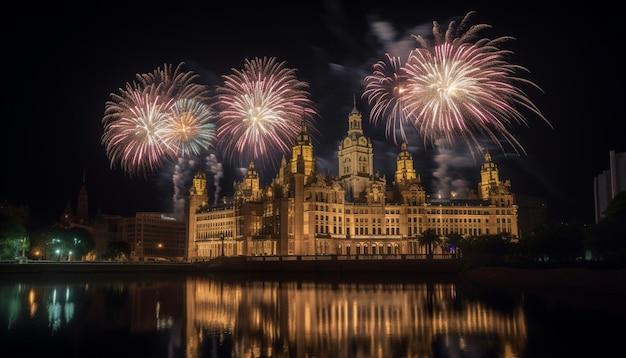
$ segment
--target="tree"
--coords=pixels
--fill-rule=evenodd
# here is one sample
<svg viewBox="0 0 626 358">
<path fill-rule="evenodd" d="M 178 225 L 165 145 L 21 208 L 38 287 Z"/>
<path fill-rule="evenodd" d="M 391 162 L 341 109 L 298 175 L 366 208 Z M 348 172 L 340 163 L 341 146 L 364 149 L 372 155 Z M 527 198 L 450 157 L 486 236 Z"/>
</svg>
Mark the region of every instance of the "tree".
<svg viewBox="0 0 626 358">
<path fill-rule="evenodd" d="M 426 249 L 426 253 L 429 257 L 433 255 L 434 246 L 440 244 L 441 240 L 440 238 L 434 229 L 428 229 L 423 232 L 419 239 L 420 246 L 424 246 Z"/>
<path fill-rule="evenodd" d="M 70 261 L 81 260 L 90 251 L 95 247 L 95 243 L 90 232 L 83 228 L 77 227 L 66 228 L 58 227 L 53 227 L 42 231 L 41 235 L 38 239 L 43 241 L 43 245 L 45 246 L 46 258 L 50 260 L 65 261 Z"/>
<path fill-rule="evenodd" d="M 503 263 L 508 255 L 513 251 L 512 242 L 510 234 L 505 232 L 498 234 L 481 235 L 476 237 L 472 237 L 468 242 L 466 251 L 473 264 L 480 265 L 484 264 L 489 265 L 495 265 Z"/>
<path fill-rule="evenodd" d="M 583 242 L 584 246 L 598 259 L 614 263 L 619 263 L 623 265 L 626 258 L 626 190 L 615 196 L 609 203 L 604 213 L 604 217 L 595 225 L 588 228 L 586 238 Z"/>
<path fill-rule="evenodd" d="M 11 216 L 6 214 L 0 214 L 0 259 L 14 259 L 17 257 L 24 257 L 29 250 L 30 244 L 29 236 L 23 225 L 17 220 Z"/>
<path fill-rule="evenodd" d="M 450 233 L 444 240 L 444 245 L 447 245 L 450 250 L 450 252 L 454 253 L 456 257 L 460 257 L 462 251 L 466 244 L 465 240 L 461 234 L 457 233 Z"/>
<path fill-rule="evenodd" d="M 557 263 L 572 262 L 584 256 L 584 249 L 583 245 L 584 235 L 584 227 L 582 224 L 561 222 L 559 223 L 545 224 L 537 226 L 532 233 L 532 234 L 520 241 L 520 251 L 526 258 L 535 261 L 544 261 L 548 260 Z"/>
</svg>

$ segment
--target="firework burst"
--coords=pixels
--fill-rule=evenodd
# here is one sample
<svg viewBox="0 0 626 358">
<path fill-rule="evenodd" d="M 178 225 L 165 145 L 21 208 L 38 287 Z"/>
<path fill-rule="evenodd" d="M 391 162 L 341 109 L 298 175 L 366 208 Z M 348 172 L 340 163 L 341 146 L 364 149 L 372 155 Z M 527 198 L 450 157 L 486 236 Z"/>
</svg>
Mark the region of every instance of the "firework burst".
<svg viewBox="0 0 626 358">
<path fill-rule="evenodd" d="M 117 93 L 110 94 L 112 99 L 105 104 L 105 114 L 103 118 L 104 130 L 102 141 L 112 166 L 118 165 L 132 176 L 142 174 L 147 175 L 160 169 L 163 163 L 175 160 L 179 156 L 199 155 L 203 150 L 212 146 L 215 135 L 213 120 L 216 116 L 211 108 L 203 102 L 209 98 L 207 87 L 192 82 L 198 77 L 192 72 L 181 71 L 182 63 L 172 72 L 172 66 L 166 65 L 149 74 L 137 74 L 135 82 L 129 83 Z"/>
<path fill-rule="evenodd" d="M 256 58 L 252 60 L 245 59 L 243 70 L 234 69 L 232 74 L 223 76 L 224 84 L 216 89 L 217 96 L 220 109 L 217 130 L 218 146 L 227 158 L 233 160 L 237 156 L 239 160 L 238 165 L 247 165 L 251 160 L 264 159 L 275 165 L 279 159 L 275 154 L 287 154 L 290 150 L 294 139 L 300 131 L 303 121 L 309 130 L 316 131 L 313 119 L 317 114 L 312 102 L 309 98 L 308 84 L 297 79 L 295 70 L 285 67 L 285 62 L 277 62 L 275 58 Z"/>
<path fill-rule="evenodd" d="M 170 157 L 171 150 L 163 139 L 165 129 L 163 124 L 168 120 L 169 116 L 164 109 L 170 106 L 167 102 L 163 103 L 159 97 L 154 97 L 129 84 L 126 89 L 121 91 L 120 95 L 111 95 L 117 101 L 108 103 L 105 114 L 110 118 L 116 116 L 115 120 L 107 121 L 104 134 L 102 139 L 112 166 L 118 163 L 124 171 L 132 175 L 152 172 L 160 167 L 164 157 Z"/>
<path fill-rule="evenodd" d="M 525 84 L 542 91 L 535 83 L 517 76 L 518 72 L 528 72 L 527 68 L 507 62 L 507 58 L 512 52 L 499 48 L 500 44 L 513 38 L 507 36 L 491 39 L 478 37 L 481 31 L 491 27 L 486 24 L 473 25 L 466 30 L 471 16 L 472 11 L 464 17 L 459 26 L 453 21 L 445 28 L 441 28 L 437 22 L 433 22 L 432 41 L 419 35 L 414 37 L 420 46 L 410 52 L 406 65 L 399 67 L 393 61 L 389 67 L 384 63 L 375 65 L 375 71 L 366 81 L 367 87 L 365 93 L 374 104 L 373 121 L 386 116 L 397 116 L 392 121 L 409 121 L 418 129 L 425 143 L 434 144 L 443 137 L 450 145 L 462 140 L 471 148 L 480 147 L 480 137 L 485 136 L 497 143 L 503 149 L 502 142 L 509 143 L 517 152 L 525 150 L 509 130 L 512 125 L 528 125 L 522 111 L 530 111 L 549 123 L 539 110 L 519 86 Z M 400 78 L 404 83 L 402 95 L 398 96 L 390 92 Z"/>
<path fill-rule="evenodd" d="M 165 132 L 163 138 L 168 148 L 172 148 L 177 151 L 177 155 L 183 157 L 195 157 L 199 156 L 211 146 L 216 133 L 213 121 L 216 117 L 214 112 L 209 105 L 195 99 L 184 98 L 174 102 L 174 104 L 168 112 L 169 118 L 165 122 Z"/>
<path fill-rule="evenodd" d="M 158 95 L 164 98 L 172 99 L 194 99 L 198 101 L 207 102 L 210 100 L 209 90 L 206 86 L 194 82 L 200 77 L 192 71 L 183 71 L 184 62 L 182 62 L 173 70 L 172 65 L 164 64 L 163 68 L 157 68 L 152 73 L 144 74 L 137 74 L 136 77 L 142 88 L 149 89 L 153 95 Z"/>
<path fill-rule="evenodd" d="M 363 95 L 372 106 L 370 116 L 371 122 L 376 124 L 385 117 L 386 131 L 387 137 L 392 137 L 395 144 L 400 139 L 406 142 L 406 130 L 407 120 L 404 103 L 405 99 L 404 93 L 406 88 L 407 78 L 402 72 L 403 65 L 400 57 L 393 57 L 386 53 L 385 59 L 380 61 L 373 66 L 373 73 L 365 77 L 366 90 L 364 91 Z"/>
</svg>

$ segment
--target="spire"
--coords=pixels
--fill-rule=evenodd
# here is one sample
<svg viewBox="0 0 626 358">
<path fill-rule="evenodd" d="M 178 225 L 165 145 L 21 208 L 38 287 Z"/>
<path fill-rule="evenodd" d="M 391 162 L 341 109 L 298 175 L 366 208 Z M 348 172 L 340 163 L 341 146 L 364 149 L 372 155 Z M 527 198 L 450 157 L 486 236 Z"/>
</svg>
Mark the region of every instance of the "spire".
<svg viewBox="0 0 626 358">
<path fill-rule="evenodd" d="M 362 126 L 362 117 L 359 111 L 356 106 L 356 97 L 354 97 L 353 108 L 348 116 L 348 120 L 349 124 L 348 128 L 348 135 L 352 135 L 355 134 L 359 135 L 363 135 Z"/>
<path fill-rule="evenodd" d="M 306 123 L 305 125 L 304 117 L 301 122 L 300 132 L 296 138 L 295 143 L 296 146 L 301 145 L 311 145 L 310 137 L 307 132 Z"/>
<path fill-rule="evenodd" d="M 492 160 L 490 152 L 487 150 L 486 149 L 485 156 L 485 162 L 491 162 Z"/>
<path fill-rule="evenodd" d="M 354 94 L 353 103 L 353 108 L 350 113 L 351 114 L 360 114 L 360 113 L 357 108 L 356 103 L 356 94 Z"/>
<path fill-rule="evenodd" d="M 303 117 L 301 121 L 300 129 L 300 133 L 303 134 L 305 134 L 307 131 L 306 123 L 304 117 Z"/>
</svg>

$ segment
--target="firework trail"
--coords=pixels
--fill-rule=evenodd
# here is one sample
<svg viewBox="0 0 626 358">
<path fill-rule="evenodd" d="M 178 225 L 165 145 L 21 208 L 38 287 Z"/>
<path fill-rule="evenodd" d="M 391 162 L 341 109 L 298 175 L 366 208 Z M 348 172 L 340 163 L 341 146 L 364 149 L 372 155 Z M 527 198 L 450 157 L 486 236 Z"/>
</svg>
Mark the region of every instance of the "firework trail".
<svg viewBox="0 0 626 358">
<path fill-rule="evenodd" d="M 518 85 L 523 84 L 542 90 L 531 81 L 518 77 L 517 72 L 528 72 L 527 68 L 507 62 L 507 57 L 513 52 L 499 48 L 500 44 L 513 38 L 505 36 L 494 39 L 479 38 L 480 31 L 491 27 L 486 24 L 473 25 L 467 29 L 472 11 L 464 17 L 458 27 L 453 20 L 446 28 L 441 28 L 437 22 L 433 22 L 432 41 L 418 35 L 414 37 L 420 46 L 411 51 L 404 66 L 397 68 L 396 62 L 390 62 L 393 66 L 380 62 L 373 67 L 375 71 L 366 81 L 367 87 L 364 93 L 374 105 L 372 120 L 376 121 L 392 114 L 401 116 L 390 120 L 398 122 L 409 121 L 419 130 L 425 144 L 429 143 L 434 146 L 438 139 L 443 138 L 451 145 L 462 139 L 473 153 L 475 147 L 481 148 L 480 139 L 483 135 L 495 142 L 503 149 L 502 140 L 509 143 L 518 153 L 525 150 L 508 128 L 515 124 L 528 124 L 522 112 L 528 110 L 550 124 L 540 111 Z M 401 97 L 387 92 L 394 89 L 393 83 L 397 78 L 407 79 Z"/>
<path fill-rule="evenodd" d="M 144 74 L 137 74 L 136 77 L 142 88 L 150 89 L 152 94 L 161 96 L 170 99 L 193 99 L 207 103 L 210 99 L 209 89 L 204 85 L 199 84 L 195 82 L 200 76 L 192 71 L 183 71 L 184 62 L 182 62 L 173 70 L 172 65 L 164 64 L 164 67 L 155 69 L 152 73 Z"/>
<path fill-rule="evenodd" d="M 190 179 L 196 173 L 196 162 L 193 160 L 187 160 L 183 158 L 178 158 L 174 168 L 174 172 L 172 175 L 172 180 L 174 184 L 173 191 L 173 210 L 172 214 L 176 219 L 180 219 L 184 218 L 185 208 L 188 192 L 187 190 Z"/>
<path fill-rule="evenodd" d="M 214 179 L 213 183 L 215 187 L 214 198 L 214 203 L 217 204 L 221 190 L 221 188 L 219 184 L 222 177 L 223 179 L 223 168 L 222 163 L 219 162 L 216 155 L 212 153 L 205 157 L 205 164 L 209 169 L 210 172 L 214 174 Z"/>
<path fill-rule="evenodd" d="M 303 120 L 310 132 L 317 133 L 313 120 L 317 113 L 309 96 L 307 83 L 299 81 L 296 77 L 296 70 L 285 67 L 285 62 L 277 62 L 275 58 L 262 58 L 246 59 L 242 70 L 234 69 L 232 74 L 222 76 L 225 84 L 216 88 L 219 110 L 219 116 L 217 130 L 218 146 L 223 154 L 232 161 L 237 157 L 239 166 L 246 165 L 252 161 L 269 163 L 276 166 L 280 159 L 276 154 L 285 154 L 290 151 L 294 139 L 300 131 Z"/>
</svg>

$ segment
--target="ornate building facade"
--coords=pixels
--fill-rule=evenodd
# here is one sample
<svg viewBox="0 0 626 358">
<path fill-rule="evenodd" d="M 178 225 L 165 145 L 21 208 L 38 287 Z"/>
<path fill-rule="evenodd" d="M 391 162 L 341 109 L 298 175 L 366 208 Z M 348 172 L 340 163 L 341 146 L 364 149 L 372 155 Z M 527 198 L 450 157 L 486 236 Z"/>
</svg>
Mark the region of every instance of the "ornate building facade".
<svg viewBox="0 0 626 358">
<path fill-rule="evenodd" d="M 484 155 L 477 191 L 471 191 L 468 198 L 433 199 L 428 195 L 414 166 L 412 155 L 403 142 L 396 158 L 396 168 L 392 183 L 388 183 L 385 176 L 374 172 L 372 141 L 363 133 L 362 116 L 355 105 L 348 116 L 348 132 L 338 146 L 338 175 L 334 177 L 317 171 L 313 145 L 304 123 L 295 139 L 289 161 L 284 156 L 276 177 L 266 187 L 261 187 L 258 173 L 251 162 L 244 180 L 236 183 L 233 197 L 218 204 L 209 204 L 206 175 L 200 172 L 194 177 L 187 204 L 187 261 L 207 260 L 220 256 L 249 255 L 398 255 L 425 254 L 425 246 L 420 244 L 420 238 L 427 230 L 443 237 L 455 233 L 465 237 L 506 233 L 514 239 L 520 236 L 518 207 L 509 180 L 500 180 L 498 169 L 488 152 Z"/>
</svg>

